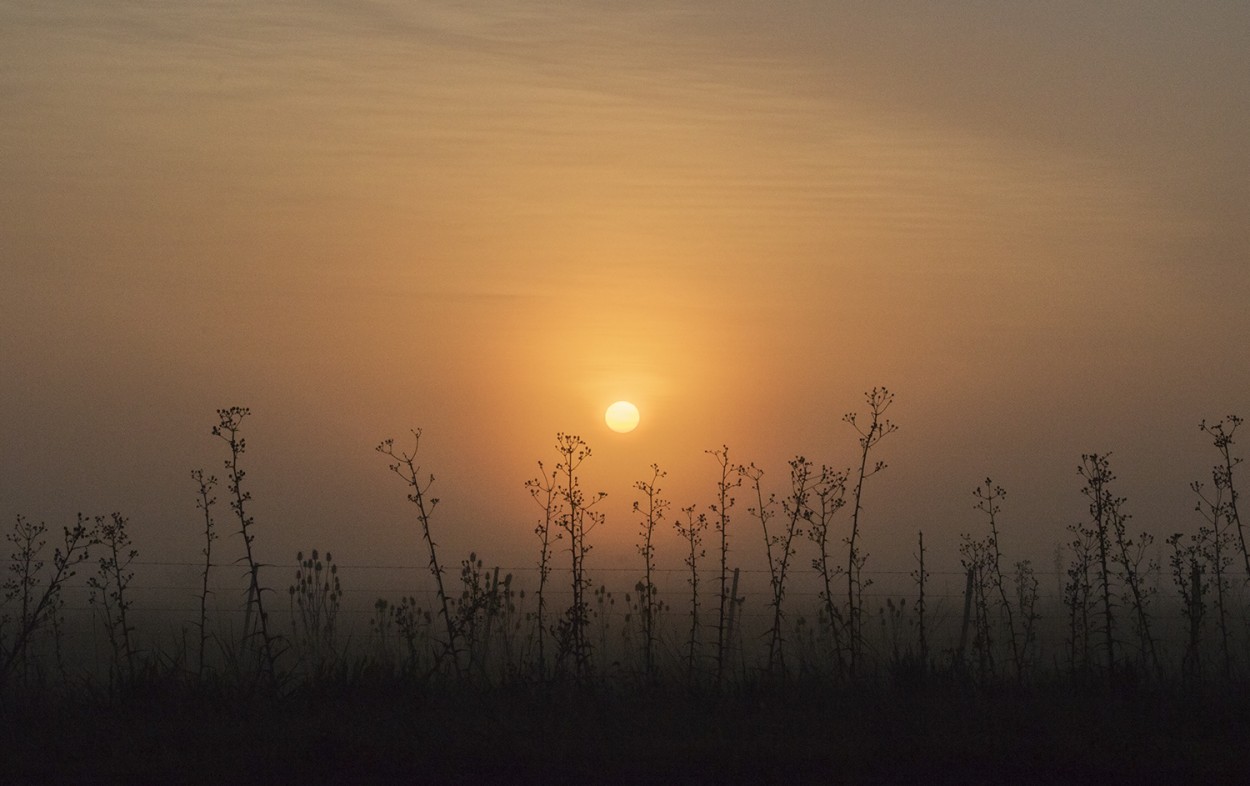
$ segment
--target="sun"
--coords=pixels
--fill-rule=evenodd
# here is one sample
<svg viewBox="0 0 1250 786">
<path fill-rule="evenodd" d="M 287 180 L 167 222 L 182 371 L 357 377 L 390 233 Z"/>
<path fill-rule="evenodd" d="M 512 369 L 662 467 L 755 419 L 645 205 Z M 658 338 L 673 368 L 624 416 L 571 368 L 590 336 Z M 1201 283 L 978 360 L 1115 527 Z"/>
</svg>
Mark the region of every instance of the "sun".
<svg viewBox="0 0 1250 786">
<path fill-rule="evenodd" d="M 618 433 L 625 433 L 633 431 L 639 425 L 640 417 L 638 408 L 633 404 L 627 401 L 617 401 L 609 406 L 605 413 L 605 421 L 609 428 Z"/>
</svg>

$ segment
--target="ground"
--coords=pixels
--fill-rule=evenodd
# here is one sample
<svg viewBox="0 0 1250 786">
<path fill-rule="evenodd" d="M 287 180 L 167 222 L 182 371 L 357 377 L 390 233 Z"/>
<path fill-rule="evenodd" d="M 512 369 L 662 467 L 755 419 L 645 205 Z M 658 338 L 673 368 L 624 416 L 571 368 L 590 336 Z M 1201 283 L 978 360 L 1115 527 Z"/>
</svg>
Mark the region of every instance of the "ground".
<svg viewBox="0 0 1250 786">
<path fill-rule="evenodd" d="M 523 688 L 445 691 L 389 686 L 337 685 L 280 697 L 225 695 L 200 688 L 121 697 L 9 699 L 3 717 L 4 768 L 9 782 L 352 783 L 430 782 L 659 783 L 957 783 L 984 782 L 1047 783 L 1240 782 L 1249 763 L 1250 706 L 1243 690 L 1196 692 L 1174 690 L 1052 687 L 977 689 L 948 685 L 908 689 L 864 687 L 852 690 L 794 685 L 759 687 L 719 698 L 657 688 L 632 690 Z"/>
</svg>

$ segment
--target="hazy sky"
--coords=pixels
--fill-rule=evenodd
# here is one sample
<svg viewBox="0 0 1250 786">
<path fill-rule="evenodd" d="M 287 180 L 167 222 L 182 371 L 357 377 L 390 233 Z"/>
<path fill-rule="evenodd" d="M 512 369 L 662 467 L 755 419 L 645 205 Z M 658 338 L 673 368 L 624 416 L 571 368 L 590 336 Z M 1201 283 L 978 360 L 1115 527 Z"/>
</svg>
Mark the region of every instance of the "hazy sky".
<svg viewBox="0 0 1250 786">
<path fill-rule="evenodd" d="M 335 549 L 345 563 L 422 563 L 401 488 L 372 446 L 420 425 L 424 466 L 438 476 L 440 542 L 456 560 L 471 548 L 505 566 L 532 563 L 534 508 L 521 485 L 553 452 L 556 431 L 580 433 L 593 447 L 585 483 L 610 495 L 595 565 L 632 565 L 634 483 L 659 461 L 674 505 L 710 504 L 717 467 L 704 451 L 727 443 L 735 460 L 758 462 L 781 492 L 789 456 L 850 465 L 855 435 L 840 419 L 875 384 L 895 390 L 898 431 L 880 446 L 890 468 L 869 489 L 865 536 L 872 567 L 905 566 L 918 528 L 939 557 L 953 560 L 959 532 L 979 529 L 970 491 L 988 474 L 1007 488 L 1004 548 L 1044 555 L 1085 512 L 1076 470 L 1082 452 L 1109 451 L 1135 525 L 1163 533 L 1196 527 L 1188 482 L 1206 476 L 1215 457 L 1197 422 L 1249 410 L 1250 178 L 1250 6 L 1243 2 L 997 3 L 490 2 L 0 2 L 0 513 L 69 524 L 75 512 L 127 512 L 144 555 L 199 558 L 192 468 L 220 472 L 226 446 L 209 435 L 218 406 L 251 406 L 245 430 L 260 552 L 275 563 L 313 546 Z M 643 425 L 625 437 L 604 428 L 602 410 L 621 397 L 639 404 Z M 759 534 L 742 519 L 742 560 L 759 551 Z M 666 532 L 660 561 L 678 565 L 676 539 Z"/>
</svg>

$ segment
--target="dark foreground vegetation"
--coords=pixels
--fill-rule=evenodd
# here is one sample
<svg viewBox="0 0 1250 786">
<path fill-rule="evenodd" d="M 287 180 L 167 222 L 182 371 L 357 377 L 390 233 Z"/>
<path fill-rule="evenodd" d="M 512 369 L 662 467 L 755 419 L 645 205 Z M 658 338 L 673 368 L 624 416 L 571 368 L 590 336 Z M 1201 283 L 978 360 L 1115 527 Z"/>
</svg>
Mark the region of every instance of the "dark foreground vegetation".
<svg viewBox="0 0 1250 786">
<path fill-rule="evenodd" d="M 616 596 L 594 580 L 585 560 L 603 516 L 579 479 L 591 449 L 575 435 L 557 435 L 557 463 L 525 484 L 536 504 L 536 579 L 525 589 L 472 554 L 450 572 L 437 545 L 433 477 L 418 464 L 419 430 L 405 446 L 386 440 L 377 449 L 405 487 L 431 588 L 374 602 L 367 629 L 343 630 L 343 577 L 329 552 L 299 553 L 291 583 L 279 594 L 267 585 L 246 479 L 242 407 L 220 410 L 212 433 L 225 444 L 225 483 L 202 470 L 191 473 L 203 542 L 196 618 L 176 621 L 174 636 L 140 631 L 132 586 L 138 549 L 130 540 L 125 516 L 83 517 L 52 541 L 47 527 L 19 515 L 9 534 L 10 557 L 0 618 L 0 772 L 5 782 L 277 783 L 282 782 L 951 782 L 1243 782 L 1250 771 L 1250 627 L 1244 602 L 1250 558 L 1238 511 L 1234 416 L 1200 427 L 1217 450 L 1210 483 L 1192 483 L 1198 516 L 1193 532 L 1172 535 L 1161 553 L 1148 533 L 1133 533 L 1106 454 L 1085 454 L 1077 468 L 1090 515 L 1072 526 L 1062 550 L 1062 593 L 1048 604 L 1029 560 L 1008 561 L 998 533 L 1006 492 L 987 478 L 972 494 L 984 531 L 961 536 L 960 608 L 937 615 L 923 534 L 918 532 L 911 584 L 878 604 L 863 544 L 872 477 L 886 469 L 878 447 L 896 428 L 885 416 L 892 394 L 878 388 L 866 394 L 867 413 L 844 418 L 858 438 L 855 464 L 841 471 L 795 457 L 783 492 L 769 491 L 761 467 L 732 463 L 727 446 L 708 453 L 718 471 L 710 505 L 671 510 L 658 465 L 635 484 L 638 569 L 631 591 Z M 768 589 L 749 617 L 735 558 L 743 543 L 762 545 Z M 685 586 L 681 593 L 657 587 L 657 533 L 663 526 L 680 536 Z M 225 564 L 245 576 L 241 614 L 213 620 L 214 575 Z M 88 648 L 68 645 L 67 596 L 84 592 L 98 639 Z M 235 546 L 224 558 L 218 527 L 228 521 Z M 816 589 L 796 601 L 796 580 Z"/>
<path fill-rule="evenodd" d="M 1149 687 L 1046 685 L 976 689 L 960 683 L 931 683 L 918 687 L 871 683 L 852 688 L 818 685 L 753 686 L 714 696 L 655 688 L 634 689 L 508 685 L 484 690 L 439 688 L 357 677 L 306 684 L 284 695 L 239 696 L 227 689 L 181 683 L 145 686 L 111 698 L 81 694 L 7 701 L 3 721 L 6 782 L 177 783 L 411 782 L 694 783 L 909 783 L 1244 783 L 1250 722 L 1246 691 L 1192 692 Z"/>
</svg>

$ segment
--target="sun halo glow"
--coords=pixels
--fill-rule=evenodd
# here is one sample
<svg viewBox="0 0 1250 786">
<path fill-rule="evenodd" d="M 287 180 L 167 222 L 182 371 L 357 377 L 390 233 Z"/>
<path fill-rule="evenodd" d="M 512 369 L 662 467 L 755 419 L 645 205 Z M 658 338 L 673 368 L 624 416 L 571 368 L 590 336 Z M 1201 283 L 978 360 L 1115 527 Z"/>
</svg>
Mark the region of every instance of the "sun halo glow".
<svg viewBox="0 0 1250 786">
<path fill-rule="evenodd" d="M 609 428 L 618 433 L 625 433 L 635 430 L 640 420 L 640 414 L 636 406 L 627 401 L 617 401 L 608 407 L 605 413 L 604 419 Z"/>
</svg>

